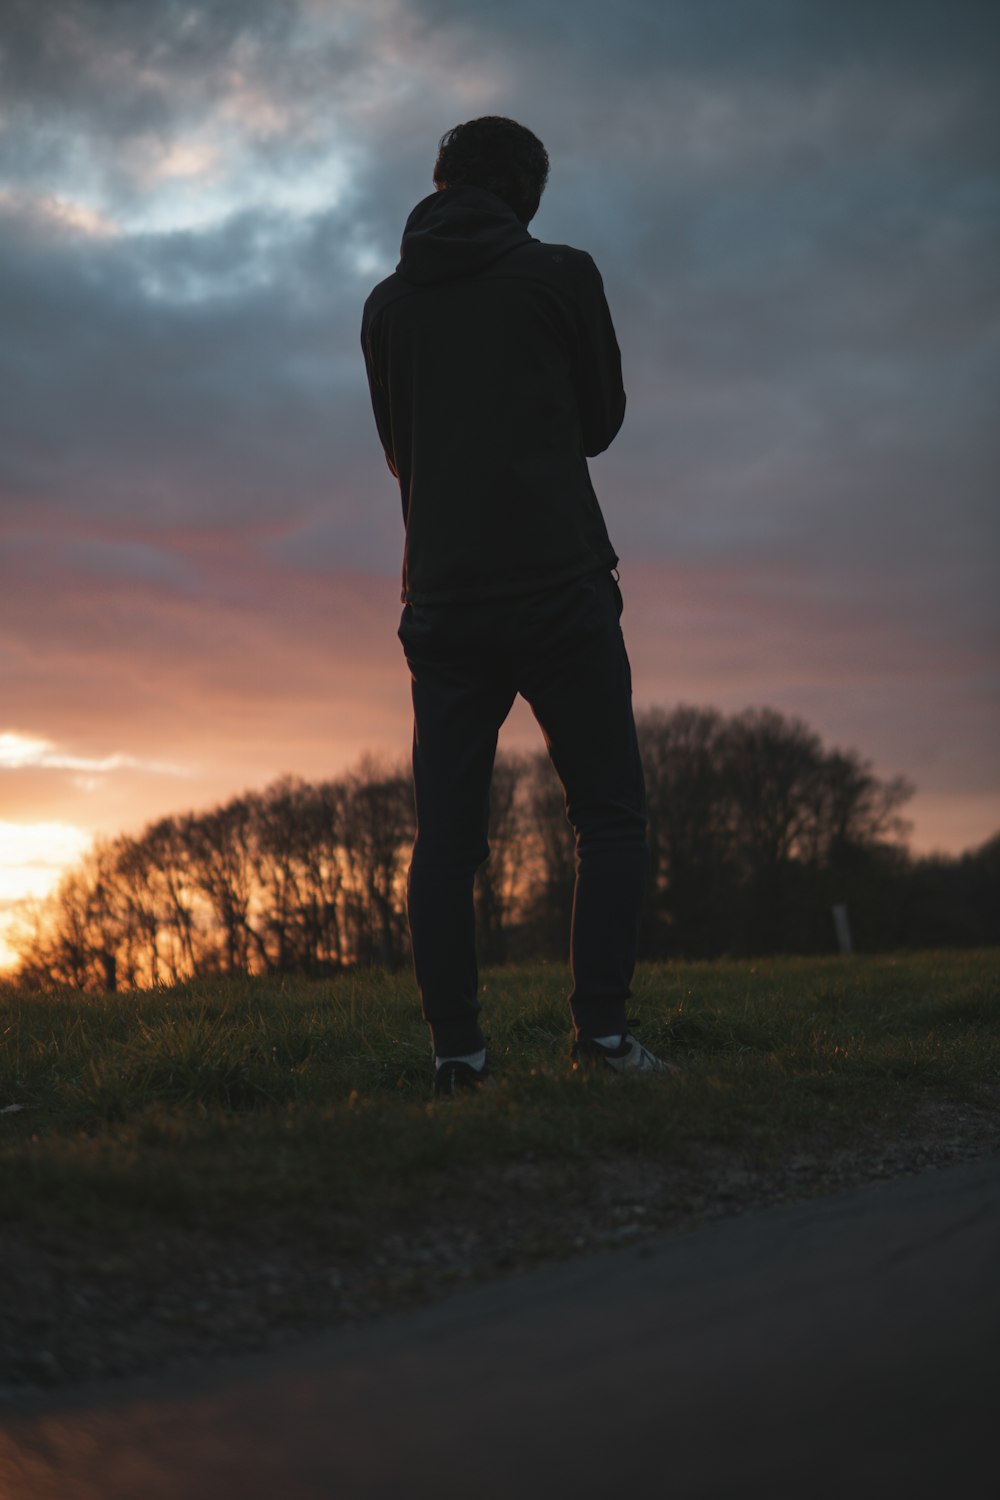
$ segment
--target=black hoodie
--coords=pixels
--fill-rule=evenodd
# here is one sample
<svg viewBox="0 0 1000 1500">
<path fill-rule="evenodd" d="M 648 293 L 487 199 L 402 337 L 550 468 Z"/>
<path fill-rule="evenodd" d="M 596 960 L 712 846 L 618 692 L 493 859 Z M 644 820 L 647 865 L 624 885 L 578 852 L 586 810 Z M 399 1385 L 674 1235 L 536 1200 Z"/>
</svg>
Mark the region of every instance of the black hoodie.
<svg viewBox="0 0 1000 1500">
<path fill-rule="evenodd" d="M 398 268 L 367 298 L 361 336 L 377 427 L 390 467 L 399 480 L 406 533 L 402 599 L 415 605 L 511 598 L 617 564 L 585 460 L 607 448 L 622 424 L 625 404 L 619 351 L 599 272 L 585 251 L 535 241 L 502 199 L 480 188 L 463 187 L 438 191 L 418 204 L 406 223 Z"/>
</svg>

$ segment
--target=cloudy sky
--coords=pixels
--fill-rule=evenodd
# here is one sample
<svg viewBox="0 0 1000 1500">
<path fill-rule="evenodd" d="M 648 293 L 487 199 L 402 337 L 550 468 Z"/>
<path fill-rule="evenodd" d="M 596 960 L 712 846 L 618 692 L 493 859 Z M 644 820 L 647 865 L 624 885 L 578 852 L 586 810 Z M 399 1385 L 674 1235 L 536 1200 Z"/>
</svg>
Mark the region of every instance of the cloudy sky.
<svg viewBox="0 0 1000 1500">
<path fill-rule="evenodd" d="M 139 828 L 159 812 L 203 806 L 289 770 L 314 778 L 347 769 L 367 747 L 402 760 L 410 742 L 408 680 L 398 641 L 401 506 L 375 437 L 357 337 L 364 298 L 395 263 L 405 215 L 428 192 L 438 136 L 453 123 L 489 112 L 518 117 L 546 141 L 553 170 L 533 234 L 590 249 L 602 271 L 622 347 L 629 408 L 623 433 L 591 468 L 621 565 L 637 704 L 772 705 L 915 782 L 912 847 L 961 851 L 1000 828 L 997 390 L 1000 341 L 999 14 L 990 0 L 445 0 L 3 0 L 0 32 L 0 906 L 44 882 L 95 833 Z M 503 733 L 509 748 L 540 742 L 521 704 Z"/>
</svg>

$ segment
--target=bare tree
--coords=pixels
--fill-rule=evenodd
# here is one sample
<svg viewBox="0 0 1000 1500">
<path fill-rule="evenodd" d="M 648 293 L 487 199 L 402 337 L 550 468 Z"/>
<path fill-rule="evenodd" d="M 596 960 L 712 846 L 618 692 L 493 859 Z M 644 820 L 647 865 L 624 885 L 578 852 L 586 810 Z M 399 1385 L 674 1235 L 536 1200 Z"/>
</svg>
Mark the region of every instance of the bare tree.
<svg viewBox="0 0 1000 1500">
<path fill-rule="evenodd" d="M 912 797 L 914 788 L 904 777 L 896 776 L 884 781 L 875 776 L 870 763 L 853 750 L 845 751 L 835 749 L 825 754 L 816 784 L 814 805 L 810 808 L 813 823 L 811 847 L 803 848 L 803 854 L 817 862 L 834 863 L 843 851 L 871 846 L 884 841 L 900 842 L 908 834 L 910 826 L 900 813 L 901 807 Z"/>
<path fill-rule="evenodd" d="M 347 778 L 341 828 L 341 843 L 345 864 L 344 890 L 346 919 L 350 932 L 350 944 L 356 961 L 394 968 L 404 964 L 408 951 L 405 905 L 406 877 L 415 829 L 412 783 L 408 772 L 383 768 L 373 757 L 364 757 L 356 772 Z"/>
<path fill-rule="evenodd" d="M 184 819 L 165 817 L 147 828 L 141 836 L 145 857 L 151 869 L 156 872 L 155 883 L 162 903 L 161 910 L 164 945 L 163 961 L 169 982 L 176 983 L 198 971 L 205 934 L 199 922 L 199 891 L 193 876 L 193 856 L 187 840 Z"/>
<path fill-rule="evenodd" d="M 191 814 L 181 821 L 179 831 L 188 857 L 191 879 L 210 904 L 217 929 L 222 936 L 222 950 L 217 953 L 214 965 L 230 976 L 249 972 L 249 952 L 252 936 L 250 920 L 254 868 L 253 823 L 248 797 L 236 797 L 219 809 L 197 815 Z M 213 962 L 207 951 L 199 967 L 203 969 Z"/>
<path fill-rule="evenodd" d="M 299 810 L 303 869 L 301 918 L 303 934 L 303 963 L 307 972 L 318 973 L 341 967 L 349 958 L 345 947 L 343 913 L 344 871 L 340 834 L 346 800 L 346 790 L 340 782 L 323 782 L 318 787 L 303 787 Z"/>
<path fill-rule="evenodd" d="M 669 713 L 655 708 L 637 716 L 637 727 L 646 780 L 649 818 L 650 874 L 648 911 L 643 930 L 643 951 L 659 954 L 709 955 L 721 951 L 726 942 L 726 909 L 734 878 L 732 845 L 733 791 L 725 765 L 725 722 L 718 711 L 682 705 Z"/>
<path fill-rule="evenodd" d="M 251 854 L 261 904 L 260 933 L 255 933 L 259 958 L 267 970 L 285 972 L 301 966 L 299 919 L 302 902 L 302 782 L 284 778 L 248 800 L 254 831 Z"/>
<path fill-rule="evenodd" d="M 123 836 L 116 841 L 116 849 L 119 892 L 125 918 L 125 942 L 124 946 L 125 980 L 130 987 L 149 985 L 155 987 L 161 982 L 161 936 L 168 922 L 165 884 L 160 867 L 153 859 L 150 840 Z"/>
</svg>

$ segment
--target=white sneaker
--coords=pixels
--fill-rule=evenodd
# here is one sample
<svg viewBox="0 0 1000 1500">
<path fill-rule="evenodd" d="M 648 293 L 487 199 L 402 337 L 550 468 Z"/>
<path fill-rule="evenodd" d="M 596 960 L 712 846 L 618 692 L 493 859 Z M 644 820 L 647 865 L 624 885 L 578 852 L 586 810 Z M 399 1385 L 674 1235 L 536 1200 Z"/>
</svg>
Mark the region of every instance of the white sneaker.
<svg viewBox="0 0 1000 1500">
<path fill-rule="evenodd" d="M 673 1068 L 646 1048 L 627 1030 L 616 1046 L 593 1038 L 580 1038 L 573 1044 L 572 1057 L 574 1070 L 587 1065 L 603 1066 L 616 1073 L 647 1072 L 673 1072 Z"/>
</svg>

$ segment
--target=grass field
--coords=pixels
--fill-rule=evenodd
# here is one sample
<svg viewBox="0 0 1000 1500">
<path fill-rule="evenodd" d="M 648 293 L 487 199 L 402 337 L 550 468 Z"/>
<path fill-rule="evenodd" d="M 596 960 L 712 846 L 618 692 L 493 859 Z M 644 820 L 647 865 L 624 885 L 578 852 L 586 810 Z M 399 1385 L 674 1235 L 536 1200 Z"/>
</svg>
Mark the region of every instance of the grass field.
<svg viewBox="0 0 1000 1500">
<path fill-rule="evenodd" d="M 1000 954 L 994 951 L 845 959 L 641 966 L 631 1007 L 643 1042 L 675 1064 L 675 1074 L 620 1080 L 570 1072 L 566 971 L 549 964 L 485 972 L 482 996 L 498 1088 L 449 1103 L 430 1100 L 431 1057 L 412 978 L 365 971 L 318 984 L 297 980 L 196 983 L 169 990 L 98 997 L 0 989 L 0 1194 L 5 1222 L 0 1271 L 15 1293 L 0 1330 L 0 1384 L 44 1383 L 142 1367 L 204 1351 L 263 1343 L 277 1330 L 301 1330 L 412 1301 L 451 1283 L 793 1195 L 820 1191 L 1000 1147 Z"/>
</svg>

